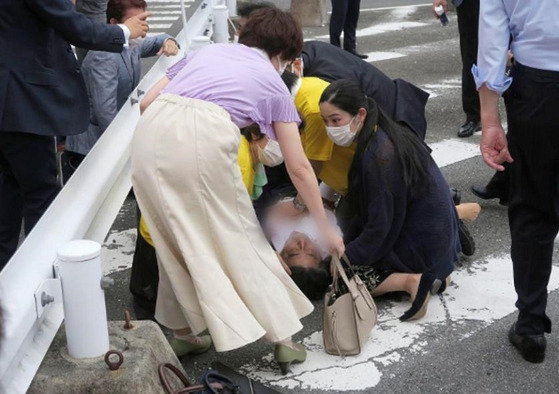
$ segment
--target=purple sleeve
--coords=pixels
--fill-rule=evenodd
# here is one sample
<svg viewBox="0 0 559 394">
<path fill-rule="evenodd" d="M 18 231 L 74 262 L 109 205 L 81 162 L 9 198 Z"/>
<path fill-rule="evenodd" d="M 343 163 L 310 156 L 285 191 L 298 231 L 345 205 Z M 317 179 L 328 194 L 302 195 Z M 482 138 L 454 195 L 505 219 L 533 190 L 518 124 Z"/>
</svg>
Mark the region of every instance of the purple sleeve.
<svg viewBox="0 0 559 394">
<path fill-rule="evenodd" d="M 260 101 L 251 117 L 260 127 L 261 132 L 273 140 L 277 140 L 273 126 L 273 122 L 283 122 L 288 123 L 295 122 L 299 125 L 301 121 L 295 106 L 293 98 L 289 95 L 275 95 Z"/>
<path fill-rule="evenodd" d="M 168 69 L 166 72 L 166 77 L 170 80 L 172 80 L 185 66 L 188 62 L 189 58 L 189 56 L 187 55 L 170 67 Z"/>
</svg>

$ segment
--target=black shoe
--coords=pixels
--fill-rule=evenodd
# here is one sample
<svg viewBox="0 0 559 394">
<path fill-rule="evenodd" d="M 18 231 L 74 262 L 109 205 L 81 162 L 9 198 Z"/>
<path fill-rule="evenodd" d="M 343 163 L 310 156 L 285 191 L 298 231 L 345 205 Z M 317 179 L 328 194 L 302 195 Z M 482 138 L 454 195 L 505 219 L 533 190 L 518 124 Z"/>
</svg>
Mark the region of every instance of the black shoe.
<svg viewBox="0 0 559 394">
<path fill-rule="evenodd" d="M 519 351 L 523 358 L 527 361 L 534 363 L 539 363 L 543 362 L 545 358 L 546 340 L 544 334 L 526 335 L 521 335 L 516 333 L 516 323 L 514 323 L 509 330 L 509 340 Z"/>
<path fill-rule="evenodd" d="M 471 188 L 472 193 L 479 198 L 487 200 L 490 199 L 498 198 L 500 199 L 499 203 L 504 206 L 508 206 L 508 202 L 507 198 L 503 197 L 502 194 L 491 189 L 486 186 L 476 185 L 472 185 Z"/>
<path fill-rule="evenodd" d="M 466 121 L 460 128 L 460 129 L 457 134 L 458 137 L 463 138 L 472 136 L 476 131 L 480 131 L 481 129 L 481 125 L 480 121 Z"/>
<path fill-rule="evenodd" d="M 459 239 L 462 251 L 465 256 L 472 256 L 475 252 L 476 247 L 475 242 L 473 238 L 465 224 L 463 220 L 459 220 Z"/>
<path fill-rule="evenodd" d="M 346 51 L 352 54 L 357 57 L 361 58 L 362 59 L 367 59 L 368 57 L 368 55 L 359 53 L 355 50 L 347 50 L 346 48 Z"/>
</svg>

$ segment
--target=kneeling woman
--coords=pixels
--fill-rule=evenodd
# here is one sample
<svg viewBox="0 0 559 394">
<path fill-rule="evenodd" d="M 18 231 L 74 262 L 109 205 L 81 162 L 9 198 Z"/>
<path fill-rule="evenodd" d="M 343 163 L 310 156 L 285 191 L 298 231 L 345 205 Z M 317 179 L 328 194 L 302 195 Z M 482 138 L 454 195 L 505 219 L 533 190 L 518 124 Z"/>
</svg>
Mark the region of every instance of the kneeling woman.
<svg viewBox="0 0 559 394">
<path fill-rule="evenodd" d="M 373 296 L 395 291 L 405 291 L 409 293 L 413 302 L 412 307 L 399 319 L 404 320 L 418 319 L 425 315 L 428 301 L 436 283 L 444 282 L 453 270 L 460 251 L 457 212 L 449 192 L 449 188 L 440 171 L 422 143 L 410 132 L 387 117 L 372 99 L 367 98 L 356 84 L 348 80 L 338 80 L 327 87 L 320 98 L 320 109 L 328 135 L 336 145 L 348 146 L 357 140 L 356 152 L 349 172 L 347 200 L 354 216 L 344 233 L 346 254 L 353 265 L 373 267 L 389 274 L 372 292 Z"/>
</svg>

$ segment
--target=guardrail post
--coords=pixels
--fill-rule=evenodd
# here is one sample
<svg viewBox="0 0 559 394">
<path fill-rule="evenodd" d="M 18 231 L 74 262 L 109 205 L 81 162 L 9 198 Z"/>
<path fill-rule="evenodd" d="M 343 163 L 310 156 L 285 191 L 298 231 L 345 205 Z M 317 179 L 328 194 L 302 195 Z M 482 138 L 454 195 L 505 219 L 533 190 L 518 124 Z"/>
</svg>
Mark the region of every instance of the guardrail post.
<svg viewBox="0 0 559 394">
<path fill-rule="evenodd" d="M 85 240 L 76 240 L 64 244 L 57 252 L 62 287 L 66 337 L 70 356 L 76 358 L 88 358 L 101 356 L 109 350 L 109 343 L 108 328 L 104 292 L 102 287 L 103 277 L 100 256 L 101 247 L 97 242 Z"/>
<path fill-rule="evenodd" d="M 209 37 L 205 36 L 194 36 L 192 40 L 189 49 L 191 51 L 202 47 L 210 44 L 211 42 Z"/>
<path fill-rule="evenodd" d="M 235 0 L 226 0 L 226 4 L 229 12 L 229 17 L 237 16 L 237 1 Z"/>
<path fill-rule="evenodd" d="M 217 43 L 226 43 L 229 41 L 228 20 L 228 15 L 229 11 L 226 5 L 217 5 L 213 7 L 214 23 L 214 28 L 213 41 Z"/>
</svg>

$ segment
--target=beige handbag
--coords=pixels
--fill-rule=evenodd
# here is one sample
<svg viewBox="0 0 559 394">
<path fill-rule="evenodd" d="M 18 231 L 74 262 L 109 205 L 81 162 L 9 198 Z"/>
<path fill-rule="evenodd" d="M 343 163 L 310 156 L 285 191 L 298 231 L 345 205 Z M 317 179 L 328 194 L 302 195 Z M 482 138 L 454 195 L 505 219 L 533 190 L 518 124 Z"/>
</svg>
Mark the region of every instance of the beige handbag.
<svg viewBox="0 0 559 394">
<path fill-rule="evenodd" d="M 333 272 L 333 281 L 325 295 L 323 315 L 323 336 L 324 346 L 327 353 L 342 356 L 360 354 L 362 345 L 377 322 L 377 310 L 375 302 L 366 287 L 357 274 L 349 280 L 337 256 L 332 256 Z M 348 266 L 352 266 L 344 254 L 342 257 Z M 343 281 L 340 284 L 340 276 Z"/>
</svg>

